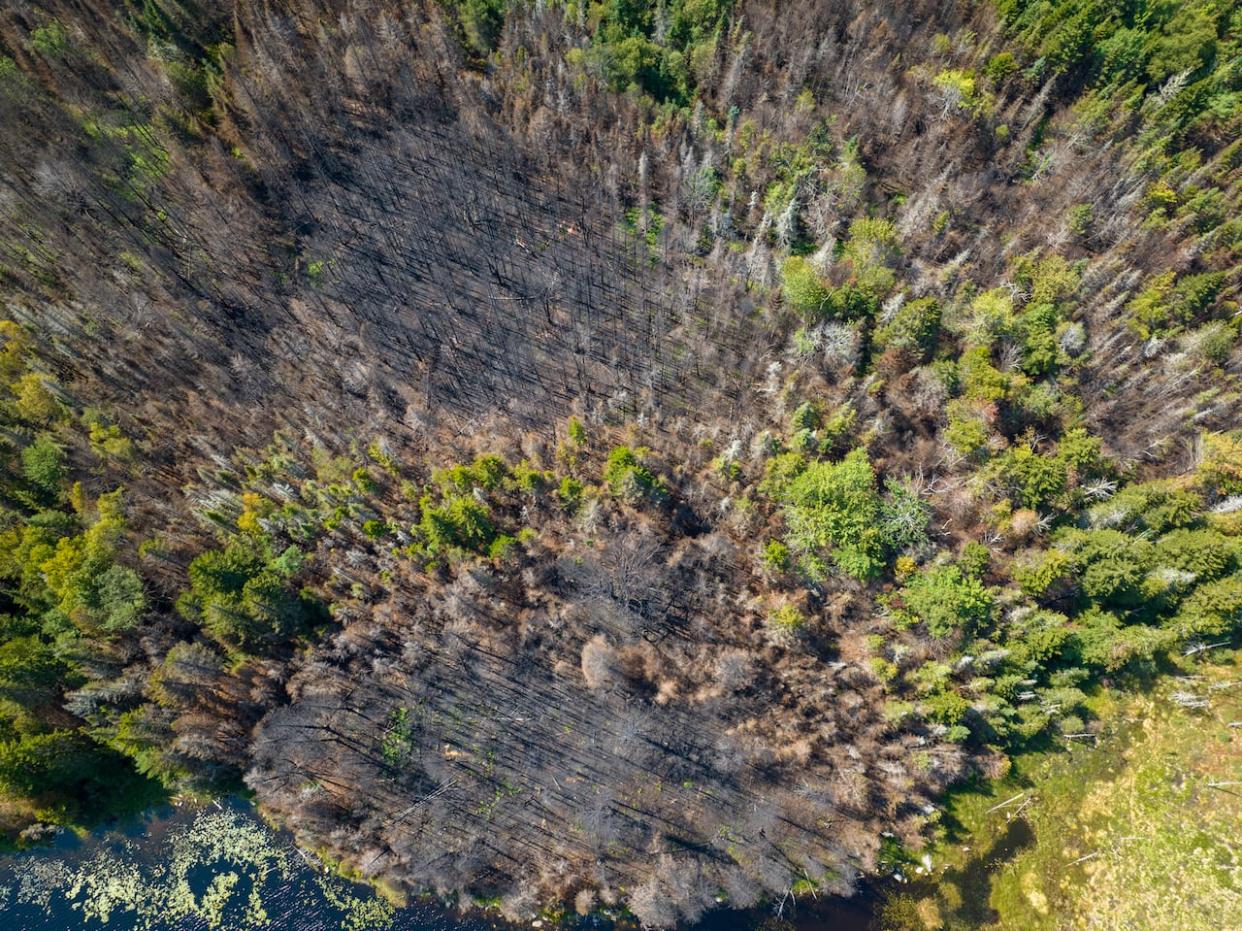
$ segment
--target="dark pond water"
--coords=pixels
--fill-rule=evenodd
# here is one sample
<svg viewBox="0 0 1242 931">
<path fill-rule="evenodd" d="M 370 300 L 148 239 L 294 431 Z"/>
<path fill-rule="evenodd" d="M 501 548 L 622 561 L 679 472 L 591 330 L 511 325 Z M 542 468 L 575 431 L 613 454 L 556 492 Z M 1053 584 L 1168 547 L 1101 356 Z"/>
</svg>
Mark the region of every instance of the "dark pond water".
<svg viewBox="0 0 1242 931">
<path fill-rule="evenodd" d="M 265 825 L 243 801 L 228 801 L 196 809 L 166 807 L 137 820 L 81 839 L 67 833 L 45 849 L 0 857 L 0 931 L 314 931 L 487 931 L 512 928 L 476 914 L 463 916 L 433 901 L 417 902 L 395 911 L 368 888 L 338 878 L 296 849 L 288 836 Z M 834 899 L 784 908 L 782 916 L 800 931 L 873 931 L 874 899 L 865 894 L 850 900 Z M 709 914 L 694 931 L 750 931 L 776 917 L 774 908 L 742 912 L 723 910 Z"/>
</svg>

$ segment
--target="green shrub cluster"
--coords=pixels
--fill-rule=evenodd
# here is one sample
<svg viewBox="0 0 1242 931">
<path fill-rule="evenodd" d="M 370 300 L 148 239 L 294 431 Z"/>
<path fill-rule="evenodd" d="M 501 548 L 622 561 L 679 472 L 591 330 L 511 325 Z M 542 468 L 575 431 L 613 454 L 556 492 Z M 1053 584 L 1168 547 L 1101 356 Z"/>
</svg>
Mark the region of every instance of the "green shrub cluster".
<svg viewBox="0 0 1242 931">
<path fill-rule="evenodd" d="M 571 64 L 582 64 L 603 75 L 609 87 L 617 91 L 634 91 L 648 96 L 658 102 L 684 106 L 690 101 L 703 68 L 710 62 L 732 5 L 732 0 L 672 0 L 659 6 L 634 0 L 611 0 L 607 3 L 591 4 L 589 11 L 592 40 L 590 46 L 567 56 Z"/>
<path fill-rule="evenodd" d="M 922 623 L 932 636 L 940 639 L 959 634 L 969 635 L 985 626 L 991 617 L 994 607 L 994 599 L 977 577 L 952 563 L 929 568 L 918 572 L 887 602 L 899 625 Z"/>
<path fill-rule="evenodd" d="M 511 554 L 517 545 L 534 538 L 530 531 L 513 526 L 512 512 L 550 495 L 556 498 L 565 509 L 572 511 L 580 505 L 585 489 L 580 480 L 568 475 L 558 478 L 552 471 L 539 469 L 524 460 L 512 466 L 495 454 L 483 454 L 471 462 L 433 469 L 431 481 L 418 499 L 418 520 L 409 528 L 414 540 L 404 548 L 405 555 L 423 559 L 428 566 L 443 565 L 476 555 L 501 561 Z M 576 447 L 586 441 L 585 431 L 576 419 L 571 418 L 569 424 L 570 442 Z"/>
<path fill-rule="evenodd" d="M 980 473 L 981 478 L 992 485 L 999 494 L 1019 507 L 1037 510 L 1071 510 L 1081 503 L 1080 486 L 1084 481 L 1109 475 L 1110 467 L 1103 454 L 1100 441 L 1082 428 L 1073 428 L 1063 435 L 1054 454 L 1036 453 L 1028 442 L 1019 443 L 992 457 Z"/>
<path fill-rule="evenodd" d="M 816 269 L 812 261 L 799 254 L 789 255 L 782 267 L 782 291 L 785 301 L 810 324 L 833 319 L 846 320 L 872 319 L 877 315 L 881 299 L 894 287 L 895 275 L 892 268 L 900 254 L 900 240 L 894 225 L 889 220 L 861 218 L 851 222 L 848 237 L 840 248 L 833 276 L 845 279 L 835 287 Z M 925 304 L 918 311 L 926 313 Z"/>
<path fill-rule="evenodd" d="M 307 589 L 294 589 L 294 581 L 302 567 L 303 553 L 293 545 L 276 554 L 266 536 L 240 534 L 223 547 L 200 554 L 191 563 L 189 569 L 190 588 L 177 600 L 177 610 L 227 648 L 249 653 L 265 651 L 307 634 L 327 620 L 326 607 Z"/>
<path fill-rule="evenodd" d="M 1162 337 L 1176 333 L 1203 319 L 1203 314 L 1211 307 L 1225 282 L 1225 275 L 1219 271 L 1178 277 L 1170 271 L 1152 277 L 1146 287 L 1128 304 L 1130 328 L 1143 338 Z"/>
<path fill-rule="evenodd" d="M 837 287 L 830 287 L 806 258 L 794 255 L 787 258 L 782 268 L 783 290 L 786 301 L 792 306 L 809 322 L 837 319 L 844 320 L 857 320 L 874 316 L 878 307 L 878 300 L 874 293 L 856 284 L 847 283 Z"/>
<path fill-rule="evenodd" d="M 931 357 L 936 349 L 940 333 L 941 313 L 940 304 L 935 298 L 925 297 L 902 303 L 885 322 L 878 327 L 874 335 L 875 344 L 880 350 L 893 349 L 908 353 L 923 361 Z"/>
<path fill-rule="evenodd" d="M 850 451 L 840 462 L 822 461 L 808 462 L 795 452 L 771 459 L 765 486 L 782 504 L 782 511 L 788 530 L 788 547 L 798 555 L 800 567 L 812 578 L 822 578 L 828 573 L 828 556 L 839 571 L 862 580 L 877 577 L 893 553 L 905 547 L 916 546 L 924 540 L 929 515 L 924 502 L 905 485 L 890 481 L 887 495 L 881 496 L 874 471 L 864 449 Z"/>
<path fill-rule="evenodd" d="M 1189 0 L 1179 3 L 1110 3 L 1103 0 L 999 0 L 998 6 L 1011 31 L 1041 69 L 1063 72 L 1103 93 L 1120 93 L 1136 85 L 1156 88 L 1177 74 L 1186 74 L 1187 109 L 1204 106 L 1206 101 L 1232 89 L 1231 63 L 1236 59 L 1239 41 L 1232 7 L 1207 0 Z M 1164 128 L 1179 135 L 1196 122 L 1194 113 L 1177 114 L 1181 119 L 1165 118 Z M 1227 122 L 1235 112 L 1223 107 L 1210 115 L 1214 121 Z"/>
<path fill-rule="evenodd" d="M 667 490 L 662 481 L 644 464 L 643 459 L 650 451 L 641 447 L 636 449 L 622 445 L 613 448 L 608 455 L 602 474 L 602 480 L 609 490 L 615 495 L 632 500 L 638 500 L 645 497 L 661 500 L 667 496 Z"/>
</svg>

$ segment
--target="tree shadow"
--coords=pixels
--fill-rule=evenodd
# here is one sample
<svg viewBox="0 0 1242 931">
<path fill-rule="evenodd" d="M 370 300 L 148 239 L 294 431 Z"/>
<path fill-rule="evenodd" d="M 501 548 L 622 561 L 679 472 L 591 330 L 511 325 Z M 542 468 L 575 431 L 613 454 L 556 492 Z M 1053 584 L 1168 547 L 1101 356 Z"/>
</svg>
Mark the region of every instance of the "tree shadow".
<svg viewBox="0 0 1242 931">
<path fill-rule="evenodd" d="M 1014 858 L 1019 852 L 1035 844 L 1035 834 L 1029 822 L 1022 817 L 1010 822 L 1004 833 L 998 836 L 987 849 L 979 852 L 960 867 L 946 870 L 939 880 L 954 885 L 960 894 L 960 904 L 951 911 L 950 917 L 971 927 L 987 926 L 999 920 L 999 915 L 989 906 L 992 878 L 997 869 Z"/>
</svg>

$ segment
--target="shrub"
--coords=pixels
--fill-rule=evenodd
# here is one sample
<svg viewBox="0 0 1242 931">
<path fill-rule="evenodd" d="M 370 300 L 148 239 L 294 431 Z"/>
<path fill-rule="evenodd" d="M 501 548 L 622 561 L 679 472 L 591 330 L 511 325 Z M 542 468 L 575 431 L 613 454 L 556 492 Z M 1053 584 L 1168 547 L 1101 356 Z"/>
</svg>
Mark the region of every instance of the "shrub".
<svg viewBox="0 0 1242 931">
<path fill-rule="evenodd" d="M 507 6 L 506 0 L 450 0 L 445 4 L 456 11 L 460 27 L 468 45 L 476 54 L 486 56 L 495 48 L 500 36 Z"/>
<path fill-rule="evenodd" d="M 860 320 L 873 317 L 878 310 L 879 301 L 874 292 L 887 290 L 891 285 L 876 287 L 873 281 L 870 286 L 861 281 L 857 284 L 847 284 L 832 290 L 822 312 L 825 318 L 849 321 Z"/>
<path fill-rule="evenodd" d="M 582 482 L 570 476 L 563 476 L 556 492 L 557 497 L 565 508 L 572 512 L 577 510 L 581 503 L 584 490 Z"/>
<path fill-rule="evenodd" d="M 33 29 L 30 34 L 29 43 L 30 47 L 45 55 L 53 57 L 63 55 L 69 47 L 69 39 L 68 34 L 64 27 L 56 20 L 52 20 Z"/>
<path fill-rule="evenodd" d="M 983 69 L 984 75 L 994 82 L 999 83 L 1018 70 L 1019 66 L 1013 54 L 1008 51 L 1002 51 L 991 58 Z"/>
<path fill-rule="evenodd" d="M 853 283 L 862 291 L 870 295 L 882 295 L 891 289 L 894 281 L 894 275 L 888 266 L 900 257 L 900 238 L 893 223 L 884 219 L 862 217 L 855 220 L 850 225 L 849 236 L 841 251 L 841 259 L 851 267 Z M 838 312 L 838 316 L 852 316 Z"/>
<path fill-rule="evenodd" d="M 275 502 L 255 492 L 247 491 L 242 493 L 242 512 L 237 518 L 236 524 L 239 530 L 248 533 L 259 534 L 263 533 L 263 520 L 270 517 L 277 507 Z"/>
<path fill-rule="evenodd" d="M 828 454 L 834 453 L 846 443 L 857 420 L 857 413 L 852 403 L 847 401 L 835 410 L 832 415 L 824 422 L 820 431 L 820 441 L 819 448 L 821 453 Z"/>
<path fill-rule="evenodd" d="M 896 349 L 914 354 L 922 361 L 927 359 L 935 350 L 939 335 L 941 316 L 940 306 L 934 298 L 926 297 L 903 303 L 884 324 L 877 329 L 874 338 L 879 349 Z"/>
<path fill-rule="evenodd" d="M 125 793 L 134 791 L 136 777 L 118 754 L 95 743 L 82 731 L 59 729 L 44 733 L 24 735 L 0 742 L 0 787 L 25 796 L 32 796 L 43 801 L 41 816 L 54 822 L 97 817 L 99 812 L 118 802 Z"/>
<path fill-rule="evenodd" d="M 645 496 L 660 498 L 667 494 L 664 486 L 642 462 L 642 458 L 648 451 L 644 448 L 632 449 L 627 446 L 618 446 L 611 449 L 603 473 L 603 481 L 615 495 L 633 499 Z"/>
<path fill-rule="evenodd" d="M 896 579 L 900 581 L 906 579 L 917 570 L 917 563 L 910 555 L 899 555 L 894 561 L 893 572 Z"/>
<path fill-rule="evenodd" d="M 890 661 L 882 657 L 872 657 L 866 662 L 869 669 L 878 681 L 884 684 L 891 682 L 898 676 L 899 670 L 897 666 Z"/>
<path fill-rule="evenodd" d="M 98 514 L 91 526 L 79 536 L 62 536 L 38 568 L 48 595 L 57 612 L 84 633 L 107 635 L 136 625 L 146 607 L 145 594 L 140 580 L 132 570 L 115 564 L 116 546 L 124 526 L 124 516 L 119 491 L 101 496 L 96 503 Z"/>
<path fill-rule="evenodd" d="M 1211 581 L 1234 569 L 1237 565 L 1242 541 L 1236 541 L 1214 530 L 1206 529 L 1179 529 L 1169 533 L 1159 539 L 1154 547 L 1154 561 L 1156 565 L 1191 573 L 1200 581 Z"/>
<path fill-rule="evenodd" d="M 64 679 L 72 672 L 68 664 L 53 648 L 36 635 L 14 636 L 0 644 L 0 700 L 35 709 L 46 707 L 59 701 Z"/>
<path fill-rule="evenodd" d="M 915 715 L 916 708 L 913 702 L 890 698 L 884 703 L 883 710 L 884 719 L 891 724 L 898 724 L 909 719 Z"/>
<path fill-rule="evenodd" d="M 1092 608 L 1075 617 L 1075 628 L 1074 643 L 1080 660 L 1087 665 L 1112 670 L 1124 665 L 1126 658 L 1115 654 L 1114 646 L 1121 624 L 1116 615 L 1110 612 Z"/>
<path fill-rule="evenodd" d="M 951 687 L 953 671 L 952 665 L 945 662 L 929 661 L 924 663 L 913 672 L 911 678 L 918 691 L 924 694 L 934 694 Z"/>
<path fill-rule="evenodd" d="M 987 446 L 989 435 L 988 427 L 976 404 L 965 399 L 958 399 L 950 402 L 947 407 L 948 423 L 942 434 L 944 441 L 961 455 L 968 456 L 978 453 Z"/>
<path fill-rule="evenodd" d="M 1094 211 L 1091 204 L 1077 204 L 1070 208 L 1067 214 L 1067 226 L 1074 235 L 1084 237 L 1090 233 L 1094 220 Z"/>
<path fill-rule="evenodd" d="M 132 442 L 125 436 L 117 425 L 108 423 L 100 412 L 92 409 L 87 409 L 82 416 L 82 422 L 88 429 L 88 436 L 91 449 L 100 459 L 110 459 L 128 460 L 133 454 Z"/>
<path fill-rule="evenodd" d="M 815 452 L 819 446 L 819 440 L 814 430 L 805 428 L 802 428 L 793 433 L 790 439 L 790 447 L 794 450 L 800 453 L 808 453 Z"/>
<path fill-rule="evenodd" d="M 1015 325 L 1013 297 L 1007 288 L 997 287 L 980 293 L 974 297 L 970 304 L 971 316 L 971 339 L 985 345 L 989 344 L 999 337 L 1013 332 Z"/>
<path fill-rule="evenodd" d="M 1032 254 L 1023 256 L 1014 263 L 1013 271 L 1016 282 L 1028 292 L 1030 305 L 1057 304 L 1070 298 L 1079 286 L 1081 279 L 1081 264 L 1071 264 L 1063 256 L 1052 254 L 1037 258 Z"/>
<path fill-rule="evenodd" d="M 275 557 L 264 540 L 237 537 L 221 549 L 207 551 L 194 559 L 189 566 L 190 588 L 178 598 L 177 609 L 188 619 L 198 622 L 214 638 L 223 644 L 248 652 L 288 642 L 327 618 L 321 602 L 307 593 L 293 590 L 292 579 L 301 566 L 301 552 L 292 546 Z"/>
<path fill-rule="evenodd" d="M 1218 637 L 1232 634 L 1242 629 L 1242 573 L 1236 573 L 1200 586 L 1186 598 L 1178 612 L 1169 620 L 1168 627 L 1180 637 Z"/>
<path fill-rule="evenodd" d="M 1107 672 L 1116 672 L 1136 662 L 1147 662 L 1175 645 L 1176 637 L 1171 631 L 1139 624 L 1123 627 L 1115 614 L 1092 609 L 1076 618 L 1076 640 L 1080 658 L 1085 664 L 1100 668 Z"/>
<path fill-rule="evenodd" d="M 351 472 L 351 481 L 355 489 L 361 494 L 372 494 L 377 490 L 378 485 L 370 473 L 366 466 L 360 466 Z"/>
<path fill-rule="evenodd" d="M 906 622 L 923 623 L 934 637 L 942 639 L 961 631 L 968 635 L 980 628 L 990 619 L 993 606 L 992 596 L 978 579 L 963 573 L 957 565 L 949 564 L 931 568 L 917 574 L 898 591 L 899 615 Z"/>
<path fill-rule="evenodd" d="M 63 462 L 63 453 L 59 444 L 49 434 L 41 434 L 21 451 L 22 468 L 25 479 L 47 498 L 54 500 L 59 497 L 65 474 Z"/>
<path fill-rule="evenodd" d="M 1179 280 L 1171 270 L 1151 278 L 1148 285 L 1128 305 L 1130 316 L 1129 324 L 1138 335 L 1145 339 L 1155 336 L 1162 336 L 1179 331 L 1195 321 L 1215 300 L 1225 282 L 1225 274 L 1216 272 L 1185 276 Z"/>
<path fill-rule="evenodd" d="M 1189 351 L 1213 365 L 1222 365 L 1226 363 L 1234 346 L 1238 339 L 1238 332 L 1227 323 L 1218 320 L 1209 322 L 1187 336 L 1185 343 Z"/>
<path fill-rule="evenodd" d="M 496 561 L 501 562 L 505 561 L 513 552 L 518 543 L 517 539 L 510 535 L 506 534 L 498 534 L 491 542 L 488 547 L 487 553 L 490 558 Z"/>
<path fill-rule="evenodd" d="M 1043 667 L 1065 650 L 1072 641 L 1073 634 L 1066 616 L 1056 612 L 1040 610 L 1031 612 L 1012 625 L 1007 632 L 1007 644 L 1010 650 L 1010 662 L 1016 668 Z"/>
<path fill-rule="evenodd" d="M 1107 464 L 1102 449 L 1102 440 L 1092 435 L 1084 428 L 1078 427 L 1067 430 L 1058 443 L 1056 456 L 1080 478 L 1096 476 L 1106 471 Z"/>
<path fill-rule="evenodd" d="M 1204 508 L 1204 500 L 1197 494 L 1188 490 L 1176 488 L 1167 481 L 1160 480 L 1127 486 L 1106 502 L 1092 508 L 1090 515 L 1093 525 L 1118 527 L 1135 531 L 1148 530 L 1155 534 L 1163 534 L 1175 528 L 1189 526 L 1199 518 Z"/>
<path fill-rule="evenodd" d="M 788 634 L 797 632 L 805 625 L 806 617 L 798 608 L 791 604 L 784 603 L 767 617 L 767 625 L 775 631 Z"/>
<path fill-rule="evenodd" d="M 953 108 L 960 108 L 976 112 L 982 107 L 983 99 L 977 92 L 975 77 L 973 72 L 960 69 L 945 69 L 935 76 L 933 83 L 942 93 L 946 110 Z"/>
<path fill-rule="evenodd" d="M 850 453 L 839 463 L 813 462 L 786 485 L 781 494 L 784 505 L 783 512 L 790 531 L 789 541 L 793 549 L 804 554 L 817 555 L 829 549 L 839 569 L 857 578 L 868 579 L 878 573 L 883 564 L 883 536 L 879 523 L 881 504 L 877 491 L 875 476 L 864 449 L 859 448 Z M 816 563 L 809 563 L 814 575 Z"/>
<path fill-rule="evenodd" d="M 1070 546 L 1082 593 L 1097 603 L 1122 607 L 1134 607 L 1143 601 L 1142 585 L 1152 561 L 1152 546 L 1148 541 L 1128 536 L 1115 530 L 1105 529 L 1089 531 L 1072 531 L 1061 539 Z"/>
<path fill-rule="evenodd" d="M 1198 478 L 1211 492 L 1223 496 L 1242 494 L 1242 431 L 1233 431 L 1229 433 L 1205 432 L 1202 436 L 1202 456 L 1197 473 Z"/>
<path fill-rule="evenodd" d="M 985 477 L 996 482 L 1017 505 L 1037 509 L 1052 506 L 1066 489 L 1068 474 L 1066 463 L 1059 458 L 1037 454 L 1028 444 L 1020 444 L 1007 450 L 990 463 L 984 473 Z"/>
<path fill-rule="evenodd" d="M 782 266 L 783 293 L 785 300 L 809 322 L 814 323 L 829 319 L 855 320 L 874 315 L 878 306 L 878 300 L 867 282 L 863 280 L 833 288 L 825 282 L 807 259 L 801 256 L 790 256 Z"/>
<path fill-rule="evenodd" d="M 415 722 L 411 720 L 409 710 L 404 707 L 398 707 L 389 712 L 387 729 L 381 739 L 381 756 L 389 766 L 398 766 L 404 763 L 414 749 L 414 740 Z"/>
<path fill-rule="evenodd" d="M 1030 552 L 1016 561 L 1012 570 L 1013 577 L 1024 593 L 1042 600 L 1052 600 L 1063 595 L 1072 582 L 1073 559 L 1068 553 L 1060 549 Z"/>
<path fill-rule="evenodd" d="M 19 417 L 31 423 L 45 424 L 58 419 L 62 412 L 61 406 L 47 386 L 47 378 L 37 373 L 28 371 L 9 387 L 15 396 L 14 407 Z"/>
<path fill-rule="evenodd" d="M 782 266 L 783 295 L 786 301 L 807 319 L 820 319 L 830 299 L 831 291 L 808 260 L 801 256 L 789 256 Z"/>
<path fill-rule="evenodd" d="M 763 479 L 758 489 L 765 495 L 778 498 L 782 497 L 792 481 L 805 471 L 809 462 L 801 452 L 791 451 L 776 455 L 766 462 Z"/>
<path fill-rule="evenodd" d="M 885 546 L 891 551 L 917 547 L 926 542 L 926 533 L 931 514 L 930 507 L 913 489 L 908 483 L 889 478 L 885 484 L 886 493 L 882 501 L 880 511 L 881 537 Z"/>
<path fill-rule="evenodd" d="M 417 529 L 422 535 L 428 554 L 434 557 L 447 556 L 457 551 L 467 551 L 484 554 L 497 533 L 490 519 L 490 509 L 470 495 L 449 496 L 439 505 L 434 505 L 429 495 L 420 500 L 421 515 Z"/>
<path fill-rule="evenodd" d="M 486 454 L 478 457 L 469 465 L 458 465 L 432 470 L 432 482 L 440 486 L 445 493 L 466 493 L 477 487 L 489 491 L 500 489 L 510 477 L 511 473 L 506 463 L 498 455 Z"/>
<path fill-rule="evenodd" d="M 948 726 L 956 725 L 964 719 L 970 709 L 969 703 L 958 693 L 951 691 L 944 691 L 932 696 L 924 702 L 923 709 L 927 718 L 935 722 Z"/>
<path fill-rule="evenodd" d="M 958 370 L 964 396 L 970 399 L 991 402 L 1001 401 L 1008 396 L 1011 385 L 1011 379 L 992 365 L 990 350 L 985 346 L 977 346 L 965 350 L 959 359 Z"/>
<path fill-rule="evenodd" d="M 1060 347 L 1056 335 L 1060 319 L 1056 306 L 1050 303 L 1030 305 L 1019 318 L 1018 328 L 1022 341 L 1022 368 L 1025 373 L 1036 377 L 1054 373 L 1060 361 Z"/>
<path fill-rule="evenodd" d="M 980 542 L 972 540 L 965 544 L 957 561 L 963 572 L 972 577 L 981 579 L 987 571 L 991 562 L 991 554 L 989 549 Z"/>
<path fill-rule="evenodd" d="M 761 559 L 764 566 L 769 570 L 777 573 L 786 571 L 790 568 L 791 562 L 789 549 L 783 542 L 772 540 L 765 545 Z"/>
<path fill-rule="evenodd" d="M 167 723 L 163 720 L 164 710 L 152 703 L 145 703 L 138 707 L 121 713 L 105 734 L 107 746 L 128 758 L 137 772 L 147 778 L 156 780 L 166 788 L 174 789 L 191 775 L 182 761 L 171 753 L 167 741 Z"/>
<path fill-rule="evenodd" d="M 793 431 L 817 429 L 821 423 L 821 413 L 817 404 L 811 401 L 803 401 L 790 416 L 790 426 Z"/>
<path fill-rule="evenodd" d="M 85 603 L 98 620 L 99 628 L 108 633 L 112 633 L 131 629 L 137 625 L 146 610 L 146 598 L 142 581 L 135 572 L 127 567 L 115 564 L 110 566 L 94 579 L 92 597 Z"/>
<path fill-rule="evenodd" d="M 551 472 L 537 469 L 525 460 L 512 467 L 510 483 L 513 488 L 522 493 L 529 495 L 535 495 L 541 493 L 554 480 Z"/>
</svg>

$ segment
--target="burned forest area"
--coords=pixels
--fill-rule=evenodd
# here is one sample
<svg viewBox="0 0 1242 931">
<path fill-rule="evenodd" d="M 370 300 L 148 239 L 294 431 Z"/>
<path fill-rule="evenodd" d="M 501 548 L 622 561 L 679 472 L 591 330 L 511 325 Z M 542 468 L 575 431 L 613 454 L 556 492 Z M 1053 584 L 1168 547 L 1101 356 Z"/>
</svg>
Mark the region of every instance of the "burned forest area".
<svg viewBox="0 0 1242 931">
<path fill-rule="evenodd" d="M 594 914 L 672 928 L 715 908 L 852 893 L 866 877 L 908 869 L 943 833 L 949 789 L 1003 777 L 1025 756 L 1099 735 L 1099 696 L 1140 692 L 1238 644 L 1242 623 L 1242 10 L 1220 0 L 814 0 L 8 0 L 0 19 L 0 832 L 19 849 L 168 798 L 243 792 L 306 851 L 399 900 L 428 893 L 511 920 Z"/>
</svg>

